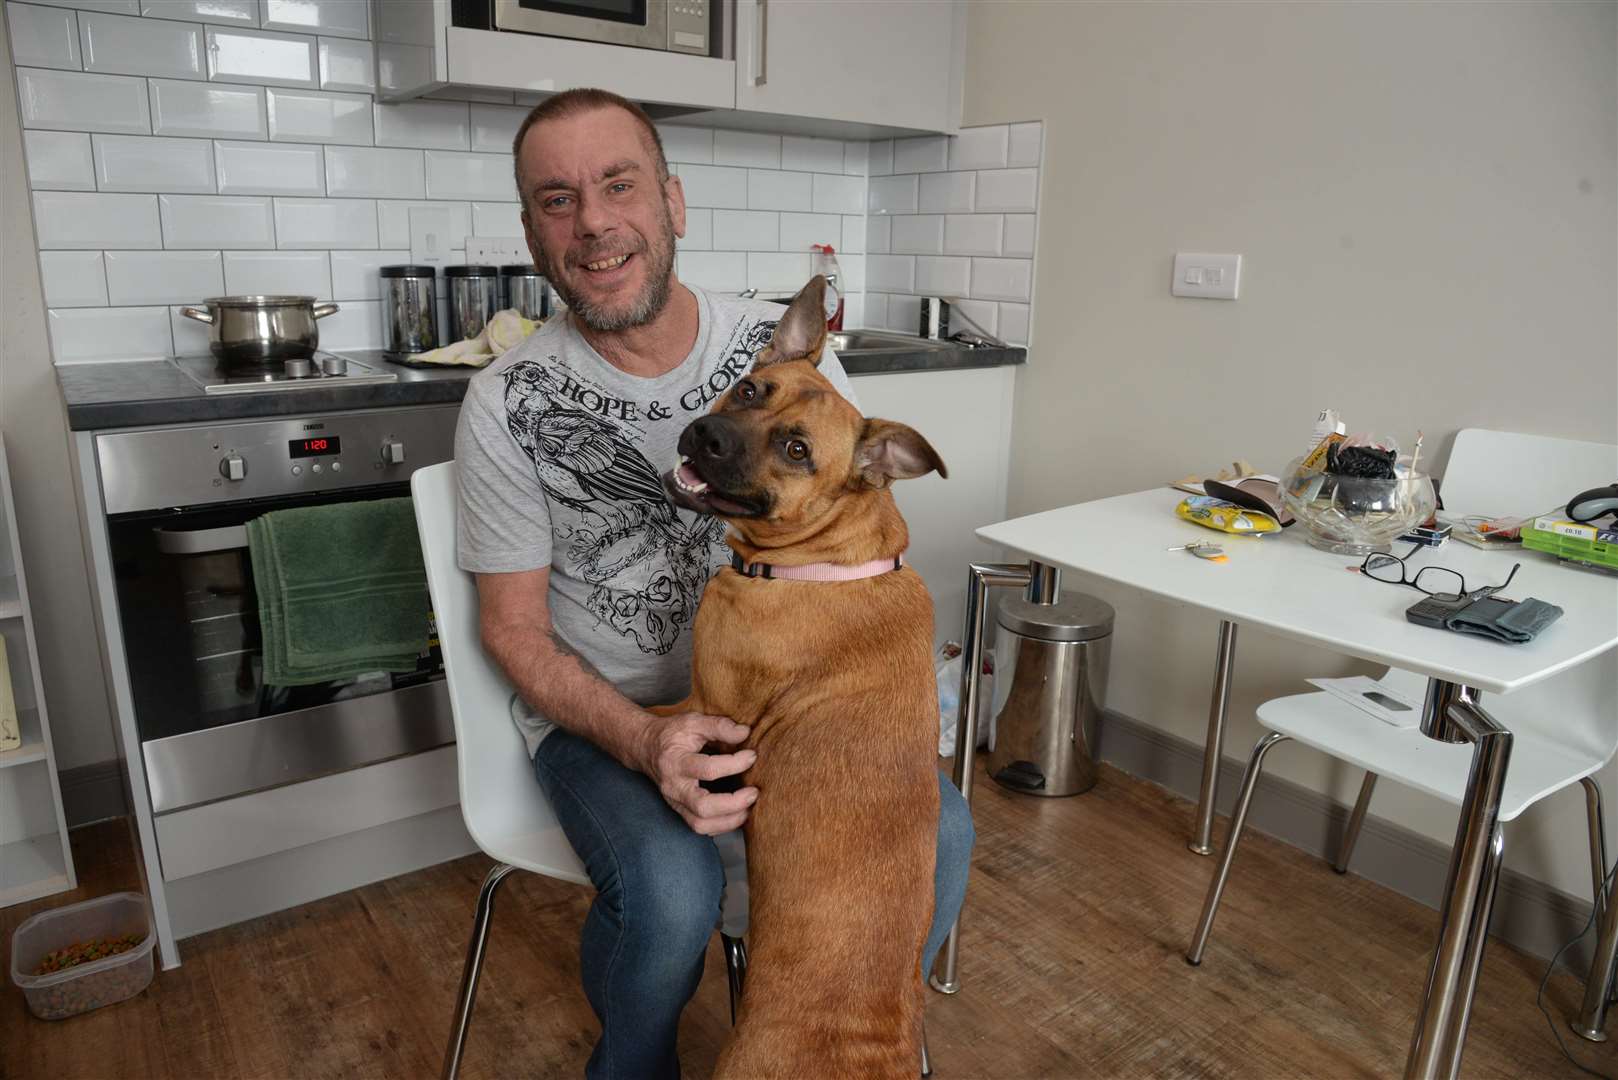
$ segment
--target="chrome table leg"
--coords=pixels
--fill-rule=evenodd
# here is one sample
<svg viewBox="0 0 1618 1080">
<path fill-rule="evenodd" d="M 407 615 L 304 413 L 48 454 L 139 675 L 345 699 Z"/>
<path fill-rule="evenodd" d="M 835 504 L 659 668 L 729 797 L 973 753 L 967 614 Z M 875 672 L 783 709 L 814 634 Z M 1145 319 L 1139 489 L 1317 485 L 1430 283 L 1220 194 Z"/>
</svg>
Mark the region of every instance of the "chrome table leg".
<svg viewBox="0 0 1618 1080">
<path fill-rule="evenodd" d="M 1216 801 L 1218 774 L 1222 758 L 1222 745 L 1226 716 L 1228 711 L 1237 625 L 1229 620 L 1221 620 L 1219 631 L 1215 677 L 1204 752 L 1203 773 L 1190 850 L 1200 855 L 1213 854 L 1212 832 Z"/>
<path fill-rule="evenodd" d="M 517 867 L 502 863 L 491 868 L 482 886 L 476 908 L 472 935 L 463 969 L 463 975 L 455 1016 L 442 1070 L 442 1080 L 455 1080 L 461 1063 L 486 948 L 486 943 L 495 892 L 500 884 Z"/>
<path fill-rule="evenodd" d="M 1371 772 L 1367 772 L 1362 782 L 1361 788 L 1347 825 L 1333 869 L 1340 874 L 1346 873 L 1376 785 L 1377 775 Z"/>
<path fill-rule="evenodd" d="M 1600 928 L 1595 957 L 1586 982 L 1582 1005 L 1578 1017 L 1571 1022 L 1572 1030 L 1581 1037 L 1592 1042 L 1606 1042 L 1607 1036 L 1603 1029 L 1608 1005 L 1608 988 L 1618 970 L 1618 902 L 1609 894 L 1600 923 Z"/>
</svg>

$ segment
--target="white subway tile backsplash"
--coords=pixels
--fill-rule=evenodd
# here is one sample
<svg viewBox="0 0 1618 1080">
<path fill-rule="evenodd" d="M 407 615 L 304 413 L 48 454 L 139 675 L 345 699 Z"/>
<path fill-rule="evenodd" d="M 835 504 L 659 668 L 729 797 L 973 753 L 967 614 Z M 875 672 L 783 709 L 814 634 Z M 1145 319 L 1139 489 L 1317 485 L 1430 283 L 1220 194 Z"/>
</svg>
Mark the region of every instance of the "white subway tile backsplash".
<svg viewBox="0 0 1618 1080">
<path fill-rule="evenodd" d="M 791 136 L 783 136 L 781 144 L 781 168 L 789 170 L 829 173 L 844 173 L 844 148 L 842 140 Z"/>
<path fill-rule="evenodd" d="M 327 146 L 325 152 L 327 194 L 334 196 L 363 196 L 393 198 L 425 198 L 425 168 L 423 154 L 418 150 L 361 147 Z"/>
<path fill-rule="evenodd" d="M 887 306 L 887 325 L 889 329 L 902 333 L 918 334 L 920 324 L 920 297 L 912 295 L 889 295 Z"/>
<path fill-rule="evenodd" d="M 208 26 L 206 30 L 206 40 L 208 77 L 211 81 L 241 82 L 279 86 L 314 87 L 317 83 L 317 60 L 314 37 L 226 27 Z"/>
<path fill-rule="evenodd" d="M 213 148 L 209 140 L 98 134 L 93 137 L 97 184 L 100 191 L 141 192 L 212 193 L 216 190 Z"/>
<path fill-rule="evenodd" d="M 746 209 L 748 205 L 748 174 L 746 169 L 680 163 L 677 168 L 688 206 L 713 208 Z"/>
<path fill-rule="evenodd" d="M 853 325 L 869 328 L 886 329 L 887 302 L 888 298 L 886 294 L 867 291 L 864 295 L 863 315 L 858 321 L 854 321 Z M 845 312 L 845 323 L 854 319 L 852 312 Z"/>
<path fill-rule="evenodd" d="M 1011 214 L 1004 217 L 1003 255 L 1010 256 L 1033 257 L 1034 248 L 1036 225 L 1036 214 Z"/>
<path fill-rule="evenodd" d="M 974 173 L 936 173 L 921 175 L 920 184 L 919 209 L 928 212 L 957 212 L 973 210 Z"/>
<path fill-rule="evenodd" d="M 86 70 L 105 73 L 201 79 L 204 71 L 201 27 L 194 23 L 83 12 L 79 16 L 81 54 Z"/>
<path fill-rule="evenodd" d="M 917 186 L 918 178 L 914 175 L 873 177 L 868 182 L 868 210 L 872 215 L 915 212 L 918 206 Z"/>
<path fill-rule="evenodd" d="M 1001 339 L 1012 345 L 1025 345 L 1029 343 L 1030 331 L 1030 308 L 1029 304 L 1013 303 L 999 303 L 999 326 L 996 332 Z"/>
<path fill-rule="evenodd" d="M 268 101 L 269 138 L 278 141 L 336 143 L 354 145 L 369 145 L 373 143 L 372 102 L 368 95 L 277 89 L 262 90 Z"/>
<path fill-rule="evenodd" d="M 521 218 L 522 208 L 519 202 L 506 202 L 479 201 L 471 203 L 472 227 L 470 235 L 487 238 L 517 238 L 525 236 Z"/>
<path fill-rule="evenodd" d="M 24 131 L 25 152 L 30 187 L 35 190 L 67 190 L 94 191 L 96 186 L 90 135 L 86 133 L 37 130 Z"/>
<path fill-rule="evenodd" d="M 140 15 L 140 0 L 31 0 L 33 3 L 91 11 L 97 11 L 115 14 Z"/>
<path fill-rule="evenodd" d="M 810 211 L 813 206 L 812 191 L 813 177 L 809 174 L 750 169 L 748 173 L 748 208 L 762 210 L 777 210 Z"/>
<path fill-rule="evenodd" d="M 866 278 L 867 288 L 891 293 L 912 291 L 915 284 L 915 257 L 906 255 L 891 255 L 869 254 L 866 258 Z"/>
<path fill-rule="evenodd" d="M 806 251 L 814 244 L 831 244 L 835 250 L 841 248 L 842 219 L 838 214 L 802 213 L 782 213 L 780 219 L 779 250 L 787 252 L 796 251 Z"/>
<path fill-rule="evenodd" d="M 426 183 L 428 196 L 435 199 L 498 200 L 512 198 L 516 193 L 512 154 L 481 154 L 426 151 Z"/>
<path fill-rule="evenodd" d="M 842 277 L 841 284 L 845 295 L 862 292 L 865 287 L 865 275 L 866 265 L 865 256 L 839 253 L 837 257 Z"/>
<path fill-rule="evenodd" d="M 659 125 L 658 129 L 666 160 L 671 163 L 680 162 L 703 164 L 713 164 L 713 130 L 679 125 Z"/>
<path fill-rule="evenodd" d="M 944 218 L 939 215 L 903 215 L 892 218 L 891 250 L 895 253 L 922 254 L 940 254 L 944 249 Z"/>
<path fill-rule="evenodd" d="M 704 251 L 713 249 L 713 216 L 715 211 L 709 209 L 687 208 L 685 215 L 685 235 L 678 240 L 677 247 L 679 251 Z"/>
<path fill-rule="evenodd" d="M 103 258 L 101 251 L 41 251 L 40 256 L 44 299 L 47 306 L 53 308 L 104 306 L 108 303 Z"/>
<path fill-rule="evenodd" d="M 842 171 L 846 174 L 864 176 L 869 175 L 870 163 L 870 143 L 862 141 L 849 141 L 844 143 L 844 167 Z"/>
<path fill-rule="evenodd" d="M 151 17 L 195 21 L 254 28 L 258 26 L 258 0 L 141 0 L 141 14 Z"/>
<path fill-rule="evenodd" d="M 272 248 L 276 246 L 269 198 L 169 195 L 158 196 L 161 209 L 163 246 L 172 249 Z"/>
<path fill-rule="evenodd" d="M 695 285 L 712 290 L 726 292 L 739 292 L 749 287 L 747 283 L 747 254 L 740 252 L 713 252 L 691 251 L 678 254 L 678 274 L 681 279 Z"/>
<path fill-rule="evenodd" d="M 159 135 L 229 138 L 264 139 L 270 135 L 266 119 L 265 92 L 262 88 L 212 85 L 201 82 L 149 80 L 152 124 L 152 130 Z"/>
<path fill-rule="evenodd" d="M 864 177 L 858 176 L 815 173 L 813 179 L 812 205 L 815 212 L 839 214 L 855 214 L 864 212 L 866 181 Z"/>
<path fill-rule="evenodd" d="M 317 40 L 317 51 L 320 89 L 328 91 L 345 91 L 371 93 L 375 86 L 375 72 L 372 42 L 320 36 Z"/>
<path fill-rule="evenodd" d="M 469 106 L 466 102 L 413 101 L 407 102 L 375 105 L 375 141 L 378 146 L 417 147 L 426 149 L 465 150 L 470 146 Z M 509 150 L 509 143 L 499 150 Z"/>
<path fill-rule="evenodd" d="M 303 144 L 218 141 L 213 143 L 220 194 L 255 195 L 292 195 L 321 196 L 326 194 L 325 169 L 323 147 L 317 144 Z"/>
<path fill-rule="evenodd" d="M 311 199 L 278 197 L 274 201 L 274 215 L 278 246 L 283 249 L 322 248 L 377 248 L 379 231 L 376 204 L 368 199 Z"/>
<path fill-rule="evenodd" d="M 1014 211 L 1031 212 L 1037 208 L 1037 190 L 1038 170 L 1031 168 L 981 171 L 977 175 L 975 207 L 980 211 Z"/>
<path fill-rule="evenodd" d="M 943 171 L 948 167 L 948 140 L 943 135 L 930 135 L 920 137 L 894 140 L 893 163 L 893 173 L 919 173 Z"/>
<path fill-rule="evenodd" d="M 747 256 L 747 287 L 772 292 L 791 292 L 802 288 L 810 277 L 811 259 L 809 253 L 773 252 L 749 252 Z"/>
<path fill-rule="evenodd" d="M 1007 165 L 1011 167 L 1036 166 L 1040 164 L 1042 151 L 1042 123 L 1036 122 L 1015 124 L 1010 126 Z"/>
<path fill-rule="evenodd" d="M 838 245 L 838 251 L 861 255 L 866 249 L 866 229 L 864 216 L 848 215 L 842 217 L 842 226 L 841 241 Z"/>
<path fill-rule="evenodd" d="M 1009 129 L 1007 125 L 994 125 L 985 127 L 964 129 L 956 136 L 949 140 L 948 167 L 953 171 L 972 169 L 1003 168 L 1006 164 Z"/>
<path fill-rule="evenodd" d="M 173 348 L 167 309 L 161 307 L 109 308 L 48 310 L 48 323 L 54 356 L 58 364 L 88 361 L 157 359 L 170 355 Z"/>
<path fill-rule="evenodd" d="M 972 262 L 970 294 L 973 298 L 1020 301 L 1027 301 L 1031 295 L 1031 261 L 1024 259 L 990 258 L 973 258 Z"/>
<path fill-rule="evenodd" d="M 321 294 L 337 301 L 368 300 L 380 300 L 380 288 L 379 267 L 410 263 L 410 251 L 403 250 L 353 251 L 330 251 L 331 267 L 331 282 L 328 291 Z"/>
<path fill-rule="evenodd" d="M 971 330 L 966 319 L 988 334 L 997 335 L 998 317 L 998 305 L 992 302 L 958 298 L 952 306 L 952 330 Z M 964 318 L 958 321 L 953 316 L 956 312 Z"/>
<path fill-rule="evenodd" d="M 951 214 L 946 217 L 942 249 L 949 255 L 998 255 L 1002 253 L 1003 217 L 997 214 Z"/>
<path fill-rule="evenodd" d="M 411 242 L 409 211 L 414 207 L 444 208 L 450 210 L 451 222 L 449 233 L 451 237 L 473 236 L 470 203 L 463 201 L 458 202 L 436 201 L 392 201 L 384 200 L 377 203 L 378 212 L 379 246 L 390 249 L 409 249 Z"/>
<path fill-rule="evenodd" d="M 82 66 L 76 13 L 68 9 L 13 2 L 6 5 L 12 51 L 12 62 L 18 66 L 80 70 Z"/>
<path fill-rule="evenodd" d="M 332 297 L 332 279 L 326 251 L 224 251 L 222 255 L 226 295 L 310 295 L 320 298 Z"/>
<path fill-rule="evenodd" d="M 867 175 L 873 177 L 892 174 L 894 170 L 894 140 L 880 140 L 869 143 Z"/>
<path fill-rule="evenodd" d="M 382 349 L 381 305 L 379 301 L 347 301 L 341 303 L 337 312 L 319 321 L 319 343 L 321 348 L 332 350 Z"/>
<path fill-rule="evenodd" d="M 891 233 L 892 219 L 888 217 L 872 216 L 866 220 L 866 240 L 865 249 L 868 254 L 888 253 L 891 249 Z"/>
<path fill-rule="evenodd" d="M 971 259 L 948 256 L 921 256 L 916 259 L 915 276 L 915 290 L 926 295 L 961 296 L 967 292 L 970 278 Z"/>
<path fill-rule="evenodd" d="M 370 35 L 368 12 L 368 0 L 260 0 L 260 14 L 264 28 L 367 39 Z"/>
<path fill-rule="evenodd" d="M 850 293 L 844 296 L 844 327 L 849 328 L 861 328 L 869 325 L 866 321 L 866 297 L 864 293 Z"/>
<path fill-rule="evenodd" d="M 104 253 L 108 302 L 115 306 L 194 304 L 208 297 L 222 295 L 224 282 L 219 251 L 108 251 Z"/>
<path fill-rule="evenodd" d="M 143 134 L 150 132 L 151 123 L 143 80 L 134 77 L 16 67 L 23 127 L 116 133 Z"/>
<path fill-rule="evenodd" d="M 740 166 L 767 169 L 781 169 L 782 141 L 780 136 L 720 129 L 714 132 L 714 164 L 720 165 Z"/>
<path fill-rule="evenodd" d="M 33 195 L 35 225 L 40 249 L 84 249 L 129 248 L 154 249 L 163 247 L 156 196 L 147 194 L 111 194 L 43 191 Z"/>
<path fill-rule="evenodd" d="M 713 212 L 713 245 L 714 250 L 765 251 L 777 250 L 779 243 L 779 213 L 763 211 L 722 210 Z"/>
<path fill-rule="evenodd" d="M 470 109 L 471 149 L 477 151 L 507 153 L 512 152 L 514 136 L 531 109 L 522 107 L 485 104 L 471 104 Z"/>
</svg>

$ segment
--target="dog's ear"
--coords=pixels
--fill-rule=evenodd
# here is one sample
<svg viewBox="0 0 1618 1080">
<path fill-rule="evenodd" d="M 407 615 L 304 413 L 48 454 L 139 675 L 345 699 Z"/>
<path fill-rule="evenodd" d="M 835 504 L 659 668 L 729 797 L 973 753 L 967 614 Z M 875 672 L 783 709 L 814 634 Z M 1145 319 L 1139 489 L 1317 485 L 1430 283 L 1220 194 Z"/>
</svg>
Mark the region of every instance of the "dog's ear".
<svg viewBox="0 0 1618 1080">
<path fill-rule="evenodd" d="M 885 488 L 894 480 L 914 478 L 936 470 L 941 477 L 947 478 L 947 470 L 943 461 L 926 439 L 913 429 L 901 423 L 882 419 L 866 419 L 855 451 L 854 462 L 857 482 L 871 488 Z"/>
<path fill-rule="evenodd" d="M 770 342 L 756 358 L 755 367 L 806 359 L 817 365 L 823 352 L 827 334 L 827 320 L 825 312 L 825 293 L 827 282 L 825 276 L 817 275 L 793 299 L 783 315 Z"/>
</svg>

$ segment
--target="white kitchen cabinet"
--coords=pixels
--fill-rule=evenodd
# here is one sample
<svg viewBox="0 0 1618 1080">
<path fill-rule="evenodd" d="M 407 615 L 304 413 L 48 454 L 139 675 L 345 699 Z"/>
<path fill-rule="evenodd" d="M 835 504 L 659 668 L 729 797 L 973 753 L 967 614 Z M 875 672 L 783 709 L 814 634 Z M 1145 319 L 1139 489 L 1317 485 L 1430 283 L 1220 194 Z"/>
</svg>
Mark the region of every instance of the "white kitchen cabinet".
<svg viewBox="0 0 1618 1080">
<path fill-rule="evenodd" d="M 736 109 L 742 111 L 952 133 L 959 129 L 964 68 L 965 4 L 956 0 L 736 0 Z"/>
<path fill-rule="evenodd" d="M 864 415 L 900 421 L 918 430 L 943 458 L 950 477 L 946 479 L 934 474 L 899 482 L 892 487 L 911 534 L 907 559 L 925 579 L 934 600 L 935 642 L 959 638 L 964 618 L 968 565 L 992 559 L 994 552 L 974 535 L 976 529 L 1005 519 L 1013 392 L 1017 366 L 953 371 L 913 372 L 852 377 L 851 384 Z"/>
<path fill-rule="evenodd" d="M 14 500 L 4 450 L 0 442 L 0 582 L 0 628 L 21 737 L 21 745 L 0 752 L 0 908 L 76 888 L 77 883 L 71 855 L 39 669 L 35 632 L 20 552 Z"/>
</svg>

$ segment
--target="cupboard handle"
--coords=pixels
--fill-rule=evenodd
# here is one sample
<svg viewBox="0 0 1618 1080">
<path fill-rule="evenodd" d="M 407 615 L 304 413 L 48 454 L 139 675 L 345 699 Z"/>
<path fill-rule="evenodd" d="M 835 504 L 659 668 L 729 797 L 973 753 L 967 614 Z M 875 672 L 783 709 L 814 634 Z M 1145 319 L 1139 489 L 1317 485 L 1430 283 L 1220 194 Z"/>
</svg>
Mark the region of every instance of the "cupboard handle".
<svg viewBox="0 0 1618 1080">
<path fill-rule="evenodd" d="M 754 44 L 752 60 L 752 85 L 757 86 L 765 86 L 767 81 L 767 40 L 768 0 L 757 0 L 754 22 Z"/>
</svg>

